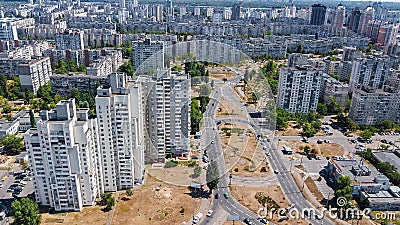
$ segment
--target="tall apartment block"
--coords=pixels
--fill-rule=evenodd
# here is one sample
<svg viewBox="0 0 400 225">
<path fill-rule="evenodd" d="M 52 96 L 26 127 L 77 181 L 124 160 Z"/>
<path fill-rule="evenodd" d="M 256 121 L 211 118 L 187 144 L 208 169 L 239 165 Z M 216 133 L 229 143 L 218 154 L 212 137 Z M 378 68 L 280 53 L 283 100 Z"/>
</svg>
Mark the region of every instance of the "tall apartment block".
<svg viewBox="0 0 400 225">
<path fill-rule="evenodd" d="M 348 96 L 348 91 L 349 87 L 348 84 L 342 83 L 330 76 L 326 74 L 323 74 L 322 85 L 321 83 L 320 99 L 322 99 L 325 104 L 329 104 L 331 101 L 332 96 L 335 99 L 336 103 L 341 105 L 341 106 L 345 107 L 347 98 Z"/>
<path fill-rule="evenodd" d="M 158 72 L 157 76 L 150 77 L 146 76 L 140 76 L 136 82 L 140 83 L 145 92 L 143 102 L 147 116 L 145 124 L 146 133 L 146 163 L 159 162 L 164 162 L 166 153 L 170 153 L 177 156 L 186 155 L 189 151 L 190 117 L 190 79 L 189 75 L 178 73 L 173 73 L 167 70 L 163 70 Z"/>
<path fill-rule="evenodd" d="M 84 32 L 79 30 L 67 30 L 63 33 L 57 34 L 55 35 L 55 39 L 56 45 L 58 50 L 84 50 L 84 41 L 83 36 L 84 38 Z"/>
<path fill-rule="evenodd" d="M 388 76 L 392 63 L 390 63 L 388 58 L 381 57 L 377 56 L 369 56 L 365 58 L 359 58 L 353 61 L 352 68 L 349 85 L 349 92 L 353 92 L 356 89 L 360 89 L 363 85 L 372 87 L 378 89 L 382 88 Z"/>
<path fill-rule="evenodd" d="M 47 57 L 43 58 L 28 61 L 24 63 L 20 63 L 18 66 L 18 73 L 20 80 L 22 89 L 27 89 L 31 91 L 36 94 L 40 87 L 46 84 L 50 81 L 50 76 L 52 75 L 52 71 L 50 59 Z"/>
<path fill-rule="evenodd" d="M 89 118 L 89 109 L 75 109 L 75 99 L 69 99 L 58 103 L 55 110 L 47 111 L 41 111 L 40 115 L 41 119 L 37 123 L 37 128 L 31 128 L 24 135 L 24 139 L 29 157 L 30 165 L 34 174 L 35 198 L 39 204 L 52 207 L 57 211 L 81 211 L 83 206 L 87 206 L 94 205 L 96 199 L 103 191 L 100 185 L 101 179 L 98 173 L 99 169 L 97 160 L 100 153 L 98 148 L 97 129 L 96 120 Z"/>
<path fill-rule="evenodd" d="M 100 151 L 99 158 L 102 169 L 103 185 L 105 191 L 114 191 L 132 188 L 136 182 L 141 183 L 143 179 L 144 167 L 144 159 L 142 147 L 142 140 L 141 129 L 143 116 L 141 106 L 141 97 L 139 87 L 132 83 L 128 83 L 126 75 L 122 73 L 114 73 L 109 75 L 109 86 L 102 86 L 97 89 L 96 104 L 96 109 L 99 134 L 99 141 Z"/>
<path fill-rule="evenodd" d="M 331 25 L 334 27 L 342 28 L 344 23 L 345 15 L 346 11 L 344 6 L 341 4 L 339 4 L 333 11 L 332 9 L 331 15 L 332 13 Z"/>
<path fill-rule="evenodd" d="M 279 78 L 278 91 L 277 106 L 291 113 L 308 113 L 311 111 L 316 111 L 319 97 L 323 73 L 320 71 L 305 67 L 297 67 L 295 68 L 281 68 Z"/>
<path fill-rule="evenodd" d="M 350 107 L 349 113 L 349 117 L 358 125 L 375 125 L 382 121 L 386 120 L 390 120 L 396 123 L 400 123 L 400 94 L 397 88 L 384 87 L 383 89 L 377 89 L 363 85 L 362 89 L 358 89 L 353 92 L 352 101 Z"/>
<path fill-rule="evenodd" d="M 312 25 L 323 25 L 325 24 L 326 16 L 326 11 L 327 7 L 323 5 L 319 4 L 314 4 L 313 6 L 312 4 L 312 9 L 310 23 Z"/>
<path fill-rule="evenodd" d="M 134 71 L 139 69 L 140 72 L 146 72 L 149 70 L 154 70 L 156 71 L 164 68 L 164 41 L 153 41 L 147 37 L 145 40 L 133 41 L 132 44 L 132 59 Z"/>
</svg>

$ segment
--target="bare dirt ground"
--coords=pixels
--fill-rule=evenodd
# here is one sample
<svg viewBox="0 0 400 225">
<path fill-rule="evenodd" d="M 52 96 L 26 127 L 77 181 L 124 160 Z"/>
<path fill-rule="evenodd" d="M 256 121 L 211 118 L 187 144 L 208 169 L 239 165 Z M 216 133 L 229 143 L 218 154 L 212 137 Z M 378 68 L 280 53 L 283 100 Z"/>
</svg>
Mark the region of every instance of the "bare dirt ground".
<svg viewBox="0 0 400 225">
<path fill-rule="evenodd" d="M 170 168 L 150 169 L 149 169 L 148 173 L 152 176 L 158 180 L 160 180 L 166 183 L 178 185 L 188 186 L 190 183 L 191 179 L 191 175 L 194 174 L 193 169 L 192 167 L 182 166 L 176 166 L 178 167 Z"/>
<path fill-rule="evenodd" d="M 102 224 L 100 225 L 106 224 L 110 211 L 103 211 L 104 206 L 93 206 L 91 207 L 84 207 L 82 212 L 72 212 L 66 213 L 50 214 L 46 213 L 42 214 L 42 220 L 41 225 L 58 225 L 62 224 L 69 225 L 95 225 Z"/>
<path fill-rule="evenodd" d="M 319 191 L 317 186 L 316 185 L 314 180 L 309 176 L 305 181 L 305 185 L 306 184 L 308 188 L 314 196 L 318 201 L 322 200 L 324 198 L 321 192 Z"/>
<path fill-rule="evenodd" d="M 255 213 L 257 213 L 259 209 L 263 207 L 256 198 L 256 193 L 266 196 L 270 199 L 268 205 L 269 207 L 278 208 L 286 208 L 290 206 L 290 202 L 286 198 L 284 194 L 279 186 L 273 185 L 275 186 L 269 186 L 261 188 L 257 187 L 231 186 L 231 190 L 232 196 L 236 198 L 240 203 Z M 272 214 L 272 218 L 268 215 L 266 219 L 273 222 L 277 224 L 309 224 L 305 221 L 299 220 L 294 220 L 294 219 L 281 222 L 276 214 Z M 231 224 L 230 222 L 226 224 Z"/>
<path fill-rule="evenodd" d="M 335 143 L 331 143 L 327 144 L 328 143 L 324 143 L 322 144 L 318 144 L 318 148 L 322 156 L 340 156 L 344 155 L 345 151 L 344 147 L 341 145 Z"/>
<path fill-rule="evenodd" d="M 220 102 L 219 102 L 215 116 L 216 119 L 229 118 L 229 117 L 234 118 L 238 118 L 247 119 L 246 114 L 244 111 L 237 109 L 236 105 L 227 100 L 226 98 L 222 97 Z"/>
<path fill-rule="evenodd" d="M 116 207 L 114 216 L 113 217 L 112 225 L 125 225 L 148 224 L 179 224 L 190 219 L 194 211 L 196 213 L 200 205 L 200 198 L 194 199 L 190 196 L 190 192 L 187 187 L 183 187 L 161 184 L 163 185 L 143 185 L 142 190 L 135 190 L 132 197 L 127 197 L 124 192 L 120 195 L 120 199 Z"/>
<path fill-rule="evenodd" d="M 220 126 L 222 143 L 224 151 L 224 155 L 227 168 L 230 168 L 231 173 L 239 176 L 254 177 L 260 177 L 265 176 L 269 173 L 269 168 L 267 160 L 253 132 L 251 132 L 249 125 L 240 123 L 227 123 Z"/>
<path fill-rule="evenodd" d="M 209 72 L 209 75 L 211 79 L 222 80 L 225 78 L 229 80 L 230 79 L 232 79 L 236 77 L 236 75 L 230 72 L 228 72 L 228 69 L 223 67 L 217 67 L 213 68 L 207 68 Z"/>
<path fill-rule="evenodd" d="M 283 146 L 287 146 L 291 148 L 292 148 L 293 151 L 299 153 L 303 152 L 304 151 L 300 150 L 301 145 L 304 149 L 305 146 L 310 146 L 311 148 L 316 150 L 318 154 L 316 155 L 321 155 L 325 157 L 328 156 L 342 156 L 345 152 L 345 150 L 343 146 L 335 143 L 331 143 L 313 144 L 305 143 L 299 140 L 284 140 L 280 142 L 280 150 Z"/>
</svg>

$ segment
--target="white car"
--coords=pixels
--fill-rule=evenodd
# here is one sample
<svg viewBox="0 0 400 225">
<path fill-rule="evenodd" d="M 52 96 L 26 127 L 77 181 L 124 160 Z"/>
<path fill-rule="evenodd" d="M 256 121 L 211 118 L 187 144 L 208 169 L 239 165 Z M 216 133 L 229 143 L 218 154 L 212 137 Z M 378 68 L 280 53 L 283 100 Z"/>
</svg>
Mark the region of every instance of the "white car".
<svg viewBox="0 0 400 225">
<path fill-rule="evenodd" d="M 213 215 L 213 210 L 209 210 L 206 215 L 207 217 L 211 217 L 212 213 Z"/>
</svg>

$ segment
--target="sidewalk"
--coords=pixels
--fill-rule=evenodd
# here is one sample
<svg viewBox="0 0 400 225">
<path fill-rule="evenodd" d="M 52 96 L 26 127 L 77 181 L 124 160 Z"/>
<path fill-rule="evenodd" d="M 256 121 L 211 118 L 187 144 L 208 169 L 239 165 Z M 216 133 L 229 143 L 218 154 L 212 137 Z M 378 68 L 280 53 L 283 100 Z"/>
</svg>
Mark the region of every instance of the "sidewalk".
<svg viewBox="0 0 400 225">
<path fill-rule="evenodd" d="M 198 211 L 194 212 L 194 216 L 195 215 L 199 212 L 200 212 L 204 215 L 203 216 L 199 223 L 206 218 L 206 215 L 208 211 L 209 211 L 212 204 L 212 199 L 210 196 L 210 199 L 205 198 L 201 198 L 201 202 Z M 184 222 L 183 224 L 193 224 L 192 222 L 193 218 L 191 216 L 191 219 L 186 223 Z"/>
</svg>

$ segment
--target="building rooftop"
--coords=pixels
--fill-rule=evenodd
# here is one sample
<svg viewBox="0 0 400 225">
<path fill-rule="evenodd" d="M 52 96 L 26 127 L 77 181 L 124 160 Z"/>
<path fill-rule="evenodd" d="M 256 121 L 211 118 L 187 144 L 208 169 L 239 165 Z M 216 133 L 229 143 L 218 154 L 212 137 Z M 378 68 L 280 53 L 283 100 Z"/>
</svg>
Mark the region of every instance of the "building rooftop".
<svg viewBox="0 0 400 225">
<path fill-rule="evenodd" d="M 381 162 L 388 162 L 394 166 L 399 170 L 400 168 L 400 157 L 393 152 L 391 151 L 382 151 L 378 152 L 374 152 L 372 153 L 374 158 Z"/>
</svg>

